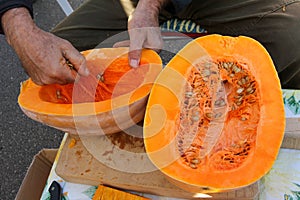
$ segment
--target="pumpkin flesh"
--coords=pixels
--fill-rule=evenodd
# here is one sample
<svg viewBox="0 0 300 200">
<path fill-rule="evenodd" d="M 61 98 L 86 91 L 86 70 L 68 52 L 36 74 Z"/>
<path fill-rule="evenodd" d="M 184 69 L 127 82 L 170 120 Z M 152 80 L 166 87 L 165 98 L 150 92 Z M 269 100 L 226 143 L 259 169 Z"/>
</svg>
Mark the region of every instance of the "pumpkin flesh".
<svg viewBox="0 0 300 200">
<path fill-rule="evenodd" d="M 132 194 L 127 192 L 115 189 L 107 186 L 101 185 L 99 185 L 93 196 L 92 200 L 99 200 L 114 199 L 138 200 L 148 200 L 150 199 L 141 196 L 135 195 L 137 194 Z"/>
<path fill-rule="evenodd" d="M 144 124 L 144 139 L 147 152 L 154 164 L 173 182 L 184 189 L 193 192 L 211 192 L 222 191 L 246 186 L 256 181 L 268 172 L 276 159 L 284 133 L 284 111 L 279 80 L 271 59 L 265 49 L 257 42 L 250 38 L 244 37 L 235 38 L 216 35 L 210 35 L 192 41 L 185 47 L 171 60 L 155 82 L 148 102 Z M 157 120 L 157 116 L 164 116 L 164 119 Z"/>
</svg>

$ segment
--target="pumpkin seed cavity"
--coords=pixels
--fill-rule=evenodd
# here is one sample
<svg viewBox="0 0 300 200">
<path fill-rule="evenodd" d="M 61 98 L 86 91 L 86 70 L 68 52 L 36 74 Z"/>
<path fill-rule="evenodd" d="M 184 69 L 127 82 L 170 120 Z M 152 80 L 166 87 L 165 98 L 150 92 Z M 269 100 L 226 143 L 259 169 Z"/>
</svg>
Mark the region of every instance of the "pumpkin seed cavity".
<svg viewBox="0 0 300 200">
<path fill-rule="evenodd" d="M 188 167 L 192 169 L 201 169 L 201 167 L 207 165 L 211 166 L 217 170 L 229 170 L 239 167 L 251 154 L 252 147 L 255 145 L 256 131 L 259 120 L 259 101 L 256 81 L 249 71 L 247 65 L 232 61 L 217 60 L 213 61 L 203 59 L 195 64 L 190 69 L 187 76 L 187 82 L 184 89 L 181 106 L 181 112 L 177 122 L 179 127 L 179 131 L 176 138 L 178 151 L 181 157 L 181 161 Z M 212 159 L 205 159 L 209 157 L 215 157 Z M 222 122 L 224 126 L 219 126 Z"/>
</svg>

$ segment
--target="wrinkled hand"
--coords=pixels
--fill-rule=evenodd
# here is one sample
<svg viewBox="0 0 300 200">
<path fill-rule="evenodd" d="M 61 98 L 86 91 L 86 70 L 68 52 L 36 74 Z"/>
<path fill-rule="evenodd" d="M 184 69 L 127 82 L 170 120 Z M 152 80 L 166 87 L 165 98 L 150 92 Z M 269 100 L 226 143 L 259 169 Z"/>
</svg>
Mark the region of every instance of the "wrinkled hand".
<svg viewBox="0 0 300 200">
<path fill-rule="evenodd" d="M 46 84 L 58 83 L 59 84 L 65 84 L 70 83 L 75 81 L 77 73 L 75 72 L 77 71 L 79 75 L 88 75 L 88 71 L 86 71 L 86 62 L 84 57 L 67 41 L 57 37 L 51 34 L 38 29 L 32 32 L 30 37 L 23 40 L 23 44 L 17 45 L 15 49 L 19 57 L 24 68 L 28 74 L 34 82 L 41 85 Z M 71 69 L 67 64 L 67 60 L 73 65 L 76 71 Z"/>
<path fill-rule="evenodd" d="M 24 68 L 34 82 L 40 85 L 56 83 L 61 84 L 67 84 L 75 81 L 78 72 L 79 75 L 87 76 L 89 73 L 86 67 L 86 62 L 84 57 L 67 41 L 57 37 L 50 33 L 44 31 L 40 29 L 31 22 L 24 15 L 20 20 L 26 20 L 21 24 L 15 21 L 10 21 L 12 18 L 6 18 L 6 12 L 2 20 L 4 29 L 8 42 L 14 49 L 19 57 Z M 68 65 L 67 60 L 75 67 L 73 71 Z M 21 28 L 26 25 L 25 29 Z M 9 21 L 11 23 L 4 23 Z"/>
<path fill-rule="evenodd" d="M 152 49 L 157 51 L 161 49 L 163 45 L 163 43 L 159 26 L 158 18 L 159 10 L 159 6 L 154 3 L 156 2 L 148 1 L 144 1 L 140 0 L 135 10 L 129 18 L 128 23 L 128 29 L 130 41 L 124 41 L 116 43 L 113 47 L 124 46 L 129 46 L 129 59 L 131 67 L 138 67 L 140 61 L 141 53 L 142 48 L 147 48 Z"/>
</svg>

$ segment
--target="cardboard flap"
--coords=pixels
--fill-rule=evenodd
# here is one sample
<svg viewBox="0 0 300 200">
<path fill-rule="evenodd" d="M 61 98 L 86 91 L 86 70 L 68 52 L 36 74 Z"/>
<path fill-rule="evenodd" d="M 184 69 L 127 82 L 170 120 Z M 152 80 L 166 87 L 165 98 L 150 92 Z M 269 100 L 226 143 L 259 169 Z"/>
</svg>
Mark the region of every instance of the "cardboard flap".
<svg viewBox="0 0 300 200">
<path fill-rule="evenodd" d="M 53 163 L 57 152 L 57 149 L 44 149 L 39 152 L 39 153 L 35 155 L 33 160 L 30 166 L 29 167 L 24 179 L 19 190 L 15 199 L 18 200 L 30 199 L 31 200 L 39 200 L 46 183 L 47 179 Z"/>
</svg>

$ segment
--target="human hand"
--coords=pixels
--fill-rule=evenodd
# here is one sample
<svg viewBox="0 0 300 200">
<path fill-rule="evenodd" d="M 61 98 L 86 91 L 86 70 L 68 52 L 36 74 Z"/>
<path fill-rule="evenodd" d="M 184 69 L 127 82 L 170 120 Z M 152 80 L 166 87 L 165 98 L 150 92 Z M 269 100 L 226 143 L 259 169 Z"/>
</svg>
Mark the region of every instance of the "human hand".
<svg viewBox="0 0 300 200">
<path fill-rule="evenodd" d="M 159 26 L 158 18 L 159 10 L 162 5 L 163 1 L 159 0 L 155 1 L 146 1 L 140 0 L 134 12 L 129 16 L 128 23 L 128 29 L 130 41 L 124 41 L 116 43 L 113 47 L 129 46 L 129 64 L 133 67 L 138 67 L 140 62 L 141 52 L 142 48 L 149 48 L 157 51 L 161 49 L 163 45 L 163 43 Z"/>
<path fill-rule="evenodd" d="M 79 75 L 86 76 L 89 74 L 86 64 L 85 58 L 67 41 L 57 37 L 52 34 L 39 29 L 33 22 L 28 12 L 25 8 L 18 8 L 7 11 L 2 18 L 2 22 L 4 30 L 8 43 L 13 47 L 20 59 L 23 66 L 27 73 L 35 83 L 40 85 L 57 83 L 60 84 L 67 84 L 75 81 L 78 72 Z M 74 66 L 74 70 L 69 68 L 67 61 L 68 61 Z"/>
</svg>

